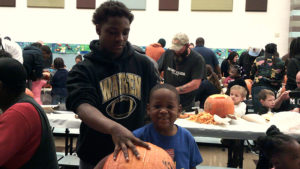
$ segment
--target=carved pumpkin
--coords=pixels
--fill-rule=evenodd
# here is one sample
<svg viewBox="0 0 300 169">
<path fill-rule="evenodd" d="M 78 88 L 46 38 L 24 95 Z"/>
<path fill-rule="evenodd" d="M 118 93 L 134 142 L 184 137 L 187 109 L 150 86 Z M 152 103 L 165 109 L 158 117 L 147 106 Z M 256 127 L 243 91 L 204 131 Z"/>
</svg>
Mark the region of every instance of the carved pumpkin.
<svg viewBox="0 0 300 169">
<path fill-rule="evenodd" d="M 149 150 L 145 148 L 137 146 L 136 147 L 140 155 L 140 159 L 137 159 L 133 154 L 131 150 L 128 150 L 129 157 L 129 161 L 126 161 L 125 159 L 122 151 L 121 150 L 117 156 L 116 162 L 113 158 L 113 154 L 109 155 L 103 167 L 103 169 L 176 169 L 175 165 L 172 159 L 168 153 L 163 149 L 157 146 L 150 143 L 146 143 L 150 146 L 151 149 Z"/>
<path fill-rule="evenodd" d="M 33 98 L 34 98 L 34 95 L 30 89 L 26 88 L 25 93 L 27 95 Z"/>
<path fill-rule="evenodd" d="M 234 103 L 231 98 L 227 95 L 221 94 L 215 94 L 210 96 L 206 99 L 206 100 L 204 104 L 204 111 L 207 112 L 208 112 L 213 115 L 215 114 L 223 118 L 226 117 L 227 114 L 234 114 Z"/>
<path fill-rule="evenodd" d="M 250 96 L 251 94 L 252 82 L 254 82 L 250 79 L 245 79 L 245 82 L 247 86 L 249 93 Z"/>
</svg>

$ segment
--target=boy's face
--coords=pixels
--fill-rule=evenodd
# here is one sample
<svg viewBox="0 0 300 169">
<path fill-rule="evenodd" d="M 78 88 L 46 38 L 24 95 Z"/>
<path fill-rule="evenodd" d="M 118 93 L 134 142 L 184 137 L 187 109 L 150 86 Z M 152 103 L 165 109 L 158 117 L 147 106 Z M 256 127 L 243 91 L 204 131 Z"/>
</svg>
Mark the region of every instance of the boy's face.
<svg viewBox="0 0 300 169">
<path fill-rule="evenodd" d="M 81 59 L 75 59 L 76 64 L 82 61 Z"/>
<path fill-rule="evenodd" d="M 178 101 L 174 92 L 170 90 L 165 88 L 162 88 L 155 91 L 150 99 L 150 103 L 147 106 L 147 112 L 151 119 L 155 127 L 158 131 L 166 131 L 171 130 L 174 124 L 174 123 L 178 116 L 181 110 L 181 105 L 179 105 Z"/>
<path fill-rule="evenodd" d="M 237 105 L 245 99 L 244 96 L 243 98 L 240 92 L 241 91 L 236 90 L 232 89 L 234 90 L 230 90 L 230 96 L 234 103 L 234 105 Z"/>
<path fill-rule="evenodd" d="M 270 109 L 274 108 L 275 104 L 275 97 L 272 95 L 267 95 L 266 99 L 264 100 L 261 99 L 260 101 L 263 106 L 268 108 L 272 108 Z"/>
<path fill-rule="evenodd" d="M 271 159 L 272 164 L 275 166 L 275 169 L 300 169 L 300 146 L 298 142 L 294 141 L 292 143 L 288 143 L 284 144 L 286 147 L 284 152 L 274 155 Z"/>
<path fill-rule="evenodd" d="M 119 16 L 112 17 L 112 16 L 107 19 L 107 21 L 101 24 L 97 24 L 96 27 L 97 34 L 99 35 L 100 47 L 102 49 L 112 54 L 113 57 L 119 57 L 122 53 L 128 39 L 130 28 L 130 23 L 127 17 L 117 17 Z"/>
</svg>

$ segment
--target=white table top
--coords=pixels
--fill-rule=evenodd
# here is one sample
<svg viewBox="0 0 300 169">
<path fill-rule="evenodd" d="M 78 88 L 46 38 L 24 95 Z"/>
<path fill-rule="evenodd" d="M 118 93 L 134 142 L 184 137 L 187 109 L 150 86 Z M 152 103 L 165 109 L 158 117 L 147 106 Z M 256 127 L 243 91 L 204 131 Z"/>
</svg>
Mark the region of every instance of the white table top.
<svg viewBox="0 0 300 169">
<path fill-rule="evenodd" d="M 53 114 L 55 113 L 47 114 L 47 115 L 49 122 L 52 127 L 61 128 L 76 128 L 78 129 L 80 127 L 81 121 L 80 119 L 75 118 L 75 114 L 73 112 L 67 111 L 55 111 L 61 113 L 59 114 Z"/>
</svg>

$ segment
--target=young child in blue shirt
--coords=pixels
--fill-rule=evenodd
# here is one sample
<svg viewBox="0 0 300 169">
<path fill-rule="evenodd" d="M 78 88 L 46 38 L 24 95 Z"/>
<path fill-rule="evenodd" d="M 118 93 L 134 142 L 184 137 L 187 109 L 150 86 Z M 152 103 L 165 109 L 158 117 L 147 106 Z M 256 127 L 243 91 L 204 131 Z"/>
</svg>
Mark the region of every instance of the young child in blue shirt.
<svg viewBox="0 0 300 169">
<path fill-rule="evenodd" d="M 197 145 L 193 137 L 188 130 L 174 124 L 181 111 L 181 107 L 180 102 L 179 95 L 175 87 L 171 85 L 167 84 L 158 84 L 151 89 L 149 102 L 147 105 L 147 114 L 150 116 L 152 123 L 148 124 L 143 127 L 138 129 L 133 132 L 134 135 L 144 141 L 152 143 L 166 150 L 174 160 L 177 169 L 196 169 L 196 166 L 203 161 Z"/>
</svg>

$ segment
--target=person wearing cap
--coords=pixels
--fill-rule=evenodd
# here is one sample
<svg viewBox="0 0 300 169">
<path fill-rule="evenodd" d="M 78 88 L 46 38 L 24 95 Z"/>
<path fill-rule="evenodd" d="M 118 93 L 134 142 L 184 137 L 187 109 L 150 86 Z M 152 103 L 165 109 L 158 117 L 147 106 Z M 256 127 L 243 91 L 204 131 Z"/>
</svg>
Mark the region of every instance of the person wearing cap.
<svg viewBox="0 0 300 169">
<path fill-rule="evenodd" d="M 195 99 L 196 91 L 199 87 L 202 79 L 206 76 L 206 71 L 205 62 L 202 56 L 198 53 L 194 51 L 189 48 L 189 39 L 187 35 L 183 33 L 177 33 L 174 37 L 172 41 L 172 45 L 161 57 L 158 61 L 159 69 L 160 72 L 164 72 L 164 82 L 175 86 L 180 95 L 180 101 L 182 105 L 184 111 L 192 111 L 192 107 L 193 107 L 195 103 Z"/>
<path fill-rule="evenodd" d="M 275 95 L 282 85 L 282 83 L 285 73 L 285 65 L 283 61 L 278 57 L 277 46 L 277 45 L 273 43 L 270 43 L 265 46 L 265 56 L 261 56 L 256 58 L 251 69 L 250 76 L 250 77 L 253 81 L 252 89 L 251 90 L 252 96 L 252 100 L 255 112 L 259 112 L 259 109 L 263 107 L 262 106 L 258 98 L 258 95 L 261 90 L 266 89 L 273 91 Z"/>
<path fill-rule="evenodd" d="M 3 112 L 0 116 L 0 168 L 15 169 L 13 168 L 47 169 L 57 169 L 58 167 L 55 147 L 51 129 L 46 115 L 42 108 L 29 96 L 25 95 L 26 72 L 21 63 L 14 59 L 10 58 L 0 58 L 0 108 Z"/>
<path fill-rule="evenodd" d="M 166 43 L 165 39 L 161 38 L 162 39 L 159 39 L 157 43 L 149 44 L 151 45 L 147 46 L 145 51 L 147 56 L 151 57 L 151 58 L 157 62 L 161 56 L 165 51 L 164 48 Z"/>
<path fill-rule="evenodd" d="M 192 50 L 194 50 L 200 54 L 204 59 L 206 64 L 212 65 L 211 66 L 214 70 L 214 71 L 218 76 L 220 78 L 222 77 L 221 72 L 220 65 L 219 67 L 219 62 L 215 54 L 211 49 L 207 48 L 204 46 L 205 42 L 204 38 L 200 37 L 196 39 L 196 47 Z"/>
<path fill-rule="evenodd" d="M 265 51 L 260 48 L 250 47 L 249 50 L 246 51 L 242 53 L 239 59 L 239 65 L 243 68 L 245 75 L 244 79 L 248 79 L 250 78 L 250 74 L 251 68 L 255 59 L 259 56 L 263 56 Z"/>
</svg>

